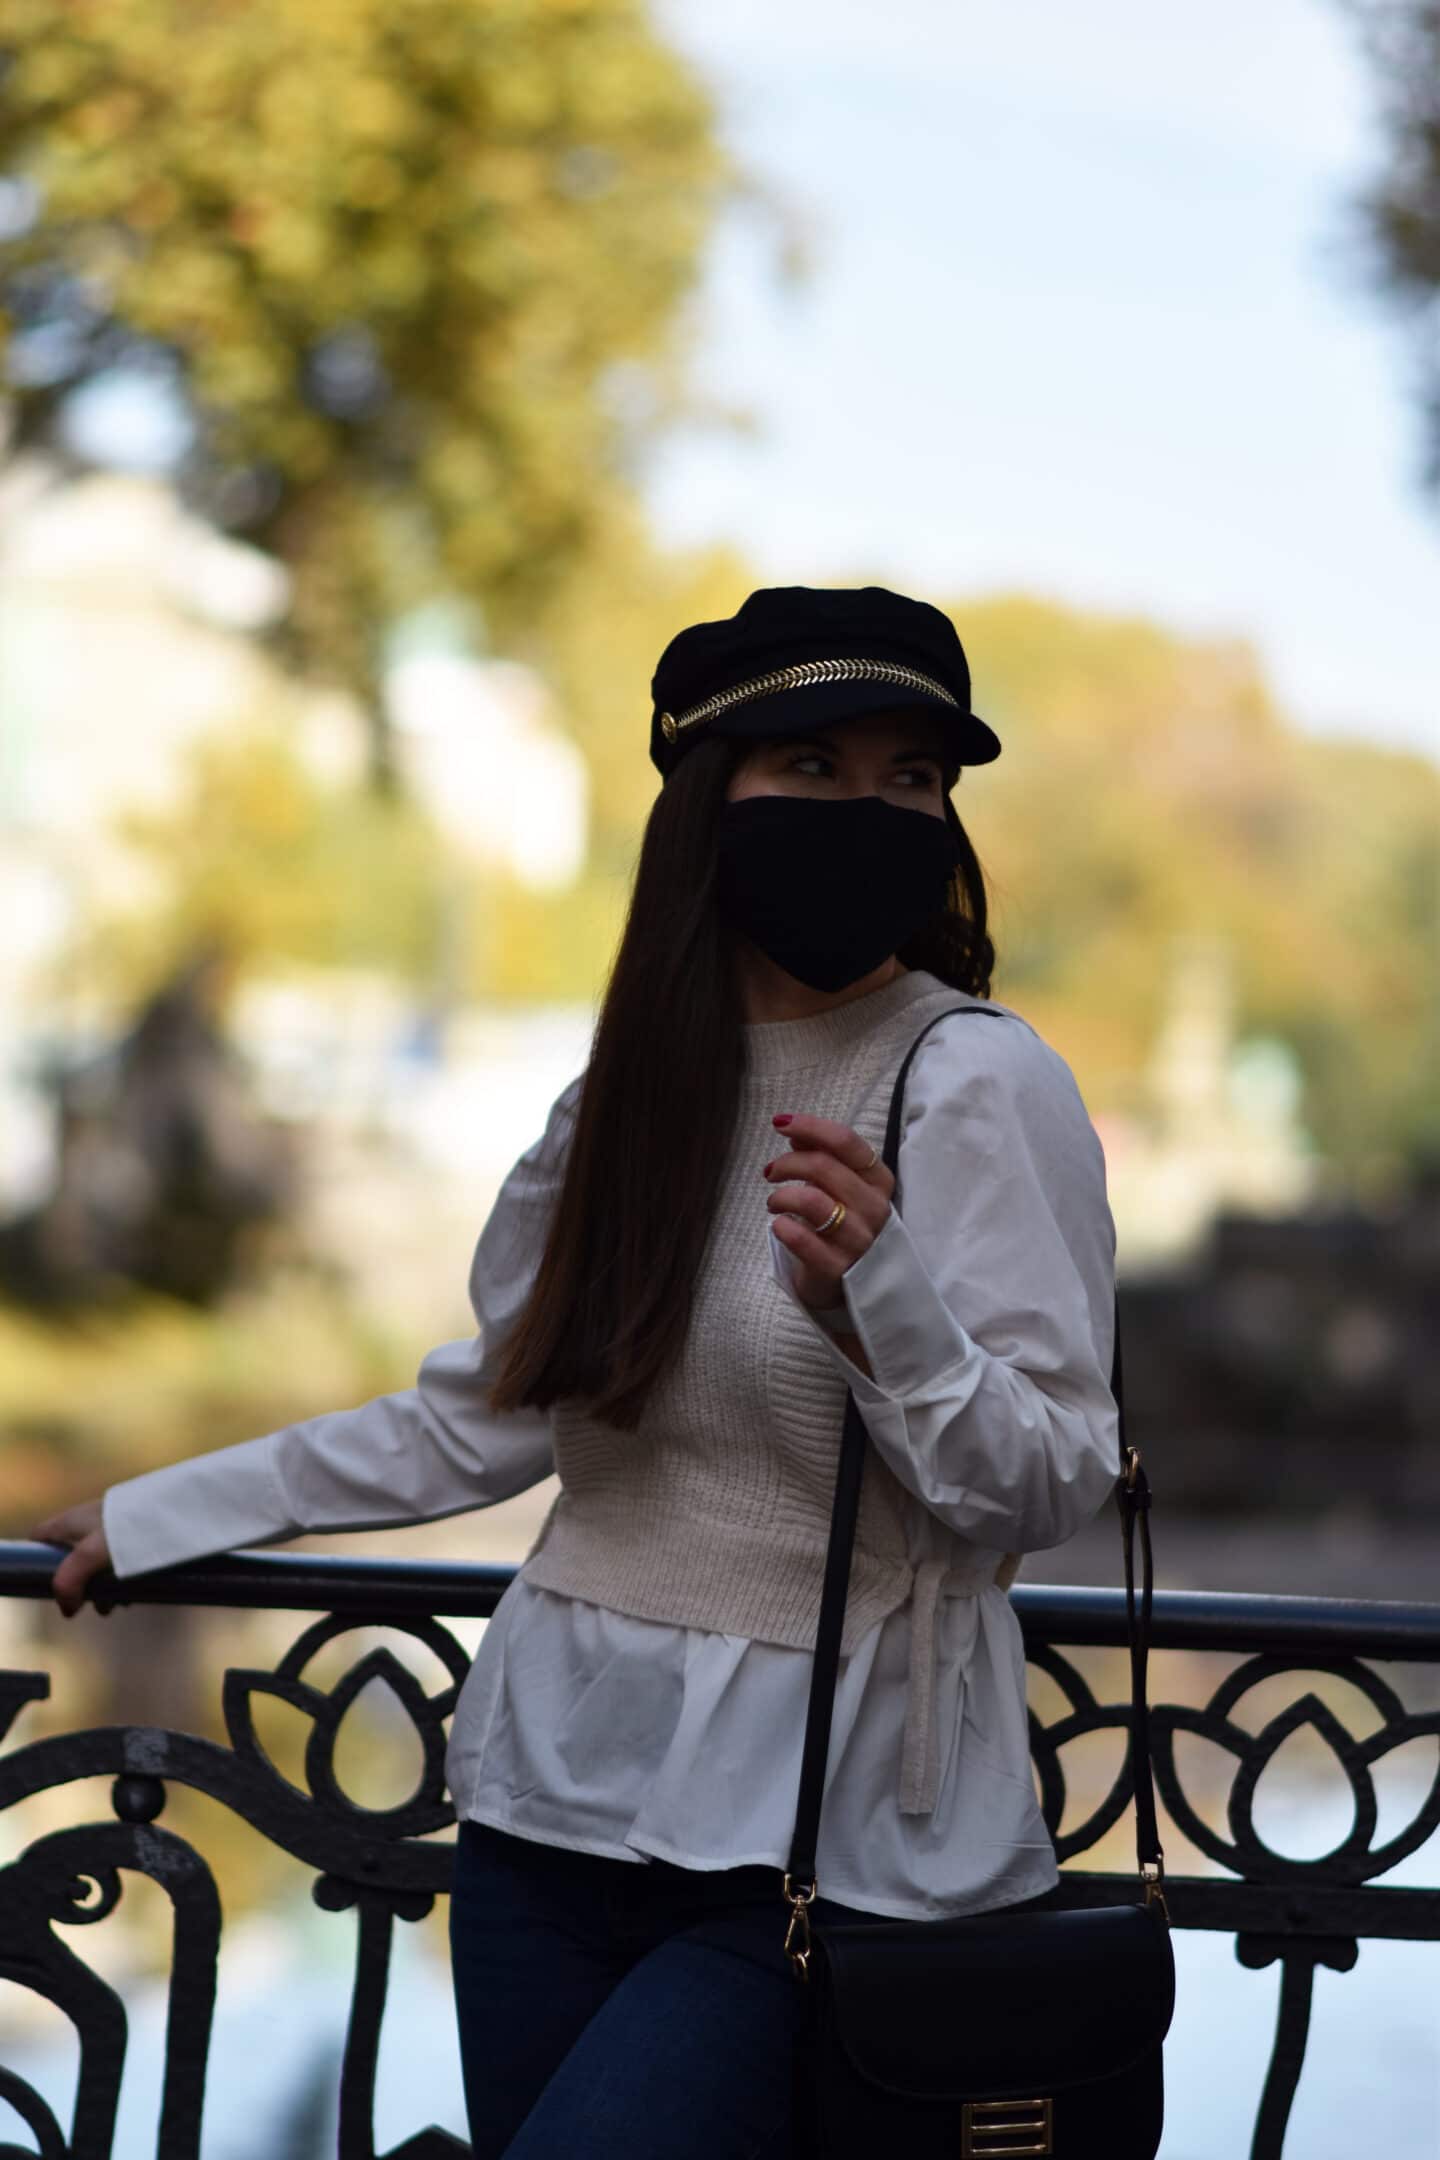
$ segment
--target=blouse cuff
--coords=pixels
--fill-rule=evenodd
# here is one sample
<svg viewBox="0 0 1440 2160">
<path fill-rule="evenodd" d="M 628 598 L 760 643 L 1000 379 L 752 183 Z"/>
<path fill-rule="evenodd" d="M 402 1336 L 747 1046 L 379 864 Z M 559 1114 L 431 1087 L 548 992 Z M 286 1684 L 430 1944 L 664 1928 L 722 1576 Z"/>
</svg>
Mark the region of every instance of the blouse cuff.
<svg viewBox="0 0 1440 2160">
<path fill-rule="evenodd" d="M 271 1434 L 154 1469 L 110 1486 L 101 1497 L 101 1519 L 114 1575 L 123 1578 L 199 1558 L 300 1534 L 300 1526 L 291 1521 L 275 1469 Z"/>
<path fill-rule="evenodd" d="M 983 1352 L 948 1308 L 914 1244 L 902 1216 L 894 1207 L 869 1248 L 847 1269 L 841 1281 L 854 1330 L 864 1349 L 879 1392 L 895 1399 L 915 1399 L 943 1376 L 951 1392 L 956 1371 L 981 1359 Z"/>
<path fill-rule="evenodd" d="M 794 1292 L 791 1255 L 770 1227 L 772 1266 L 781 1286 L 817 1328 L 861 1406 L 919 1398 L 943 1376 L 949 1391 L 954 1388 L 956 1371 L 980 1360 L 984 1353 L 945 1305 L 898 1212 L 893 1209 L 871 1246 L 840 1278 L 845 1304 L 822 1312 L 804 1303 Z M 857 1336 L 871 1367 L 870 1376 L 851 1361 L 834 1338 L 844 1332 Z"/>
</svg>

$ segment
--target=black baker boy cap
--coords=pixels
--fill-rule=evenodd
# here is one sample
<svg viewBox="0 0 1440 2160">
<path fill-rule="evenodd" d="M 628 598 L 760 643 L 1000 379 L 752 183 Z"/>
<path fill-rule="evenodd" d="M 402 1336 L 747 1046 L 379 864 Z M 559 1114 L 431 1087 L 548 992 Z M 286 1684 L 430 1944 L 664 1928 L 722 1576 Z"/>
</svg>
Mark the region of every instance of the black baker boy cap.
<svg viewBox="0 0 1440 2160">
<path fill-rule="evenodd" d="M 969 667 L 955 627 L 940 609 L 879 587 L 831 589 L 798 586 L 754 591 L 732 618 L 691 625 L 667 645 L 654 674 L 650 756 L 666 778 L 691 746 L 715 735 L 756 739 L 803 735 L 844 720 L 880 712 L 925 711 L 942 720 L 948 782 L 960 766 L 992 762 L 1001 752 L 1000 740 L 972 710 Z"/>
</svg>

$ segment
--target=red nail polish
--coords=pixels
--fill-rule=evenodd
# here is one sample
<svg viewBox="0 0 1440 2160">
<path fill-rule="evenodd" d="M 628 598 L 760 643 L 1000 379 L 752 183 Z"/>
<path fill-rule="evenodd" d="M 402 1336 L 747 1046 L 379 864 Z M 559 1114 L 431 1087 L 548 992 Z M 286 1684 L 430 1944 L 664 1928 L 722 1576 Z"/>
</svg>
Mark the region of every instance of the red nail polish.
<svg viewBox="0 0 1440 2160">
<path fill-rule="evenodd" d="M 774 1115 L 771 1122 L 776 1126 L 782 1128 L 791 1123 L 793 1114 L 786 1114 Z"/>
</svg>

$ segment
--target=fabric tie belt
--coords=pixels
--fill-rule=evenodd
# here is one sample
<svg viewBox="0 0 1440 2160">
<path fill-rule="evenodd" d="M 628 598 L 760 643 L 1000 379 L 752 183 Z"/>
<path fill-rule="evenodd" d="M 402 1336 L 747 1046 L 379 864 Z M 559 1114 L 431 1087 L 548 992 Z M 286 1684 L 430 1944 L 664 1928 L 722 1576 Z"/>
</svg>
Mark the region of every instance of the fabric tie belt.
<svg viewBox="0 0 1440 2160">
<path fill-rule="evenodd" d="M 935 1712 L 938 1640 L 938 1604 L 941 1596 L 974 1596 L 997 1579 L 997 1564 L 993 1556 L 968 1567 L 957 1567 L 948 1559 L 925 1560 L 913 1570 L 910 1602 L 910 1634 L 905 1717 L 902 1744 L 899 1807 L 904 1814 L 932 1814 L 938 1797 L 939 1764 Z"/>
</svg>

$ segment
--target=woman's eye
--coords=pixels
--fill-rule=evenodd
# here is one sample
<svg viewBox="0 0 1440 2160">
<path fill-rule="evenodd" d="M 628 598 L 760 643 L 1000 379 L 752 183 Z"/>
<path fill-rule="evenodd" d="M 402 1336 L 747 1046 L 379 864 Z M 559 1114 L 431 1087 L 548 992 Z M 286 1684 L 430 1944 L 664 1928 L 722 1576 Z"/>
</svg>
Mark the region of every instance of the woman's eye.
<svg viewBox="0 0 1440 2160">
<path fill-rule="evenodd" d="M 912 767 L 898 769 L 892 777 L 898 781 L 904 780 L 923 789 L 933 789 L 939 786 L 939 770 L 928 766 L 919 765 Z M 823 774 L 833 774 L 835 768 L 833 759 L 820 753 L 810 752 L 797 755 L 788 761 L 788 769 L 807 771 L 816 768 Z"/>
</svg>

